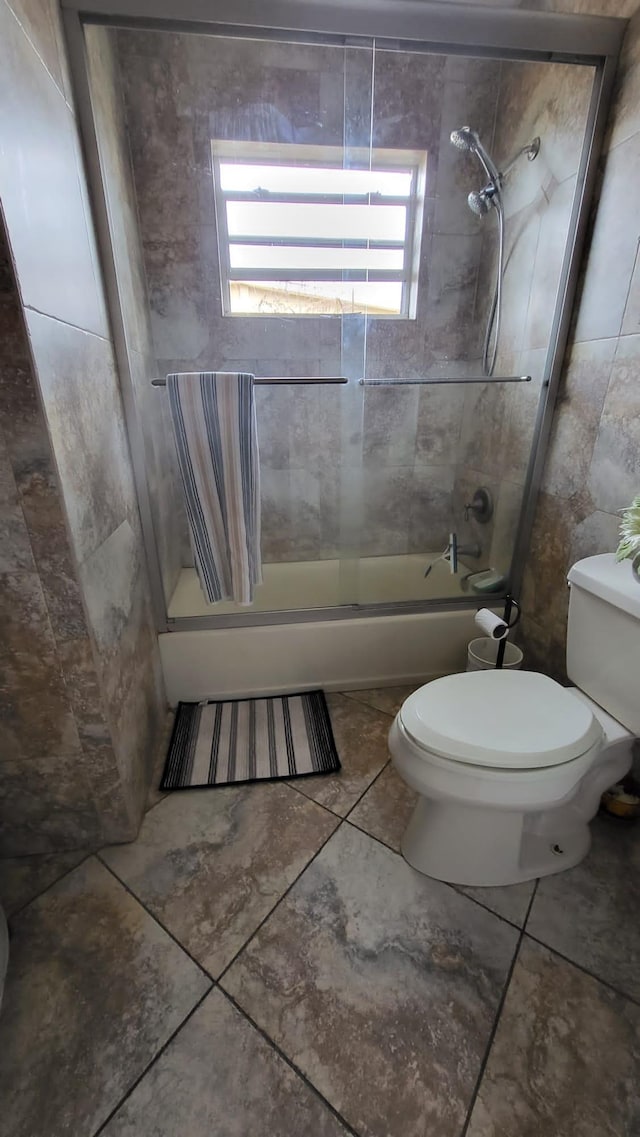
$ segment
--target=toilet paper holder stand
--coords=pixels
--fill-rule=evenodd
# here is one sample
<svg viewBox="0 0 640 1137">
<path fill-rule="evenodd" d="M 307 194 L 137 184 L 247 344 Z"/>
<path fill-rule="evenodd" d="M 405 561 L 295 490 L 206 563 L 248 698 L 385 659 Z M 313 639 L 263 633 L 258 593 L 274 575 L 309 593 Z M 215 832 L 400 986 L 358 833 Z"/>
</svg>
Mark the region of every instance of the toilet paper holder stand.
<svg viewBox="0 0 640 1137">
<path fill-rule="evenodd" d="M 504 605 L 504 613 L 503 618 L 509 629 L 510 630 L 516 626 L 521 617 L 521 609 L 519 603 L 511 594 L 507 594 Z M 495 668 L 500 669 L 503 667 L 506 644 L 508 637 L 508 633 L 499 642 L 497 651 Z M 514 607 L 516 611 L 515 617 L 512 621 L 512 614 Z"/>
</svg>

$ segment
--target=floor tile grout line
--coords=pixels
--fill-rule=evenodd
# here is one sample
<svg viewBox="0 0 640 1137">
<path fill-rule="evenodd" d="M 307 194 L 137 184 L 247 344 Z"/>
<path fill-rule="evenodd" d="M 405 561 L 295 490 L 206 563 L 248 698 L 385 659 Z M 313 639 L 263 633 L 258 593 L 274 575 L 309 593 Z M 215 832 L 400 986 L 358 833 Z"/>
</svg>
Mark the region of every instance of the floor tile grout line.
<svg viewBox="0 0 640 1137">
<path fill-rule="evenodd" d="M 391 763 L 391 759 L 389 755 L 383 765 L 371 781 L 361 793 L 353 804 L 344 816 L 342 820 L 348 820 L 350 816 L 365 796 L 375 785 L 383 773 Z"/>
<path fill-rule="evenodd" d="M 13 920 L 21 914 L 33 903 L 42 897 L 53 887 L 68 876 L 71 872 L 85 864 L 90 857 L 96 855 L 97 850 L 90 850 L 82 857 L 80 861 L 67 869 L 52 881 L 44 888 L 33 896 L 27 901 L 9 914 L 6 915 L 7 923 L 10 929 Z M 31 854 L 35 857 L 40 856 L 54 855 L 56 854 Z"/>
<path fill-rule="evenodd" d="M 344 819 L 337 819 L 338 823 L 307 862 L 271 908 L 223 969 L 218 977 L 217 982 L 220 982 L 240 956 L 250 944 L 264 925 L 274 914 L 280 905 L 307 870 L 314 862 L 325 847 L 338 831 Z"/>
<path fill-rule="evenodd" d="M 498 1005 L 478 1074 L 471 1097 L 463 1127 L 460 1133 L 460 1137 L 466 1137 L 489 1060 L 495 1038 L 501 1019 L 514 971 L 519 957 L 520 949 L 524 935 L 524 931 L 520 930 L 517 942 Z"/>
<path fill-rule="evenodd" d="M 364 797 L 375 784 L 383 772 L 391 762 L 391 758 L 387 750 L 387 758 L 383 765 L 371 781 L 362 791 L 356 800 L 344 815 L 338 814 L 325 805 L 324 808 L 328 810 L 343 821 L 347 820 L 353 811 Z M 374 710 L 391 718 L 395 717 L 383 711 L 380 711 L 369 704 L 353 698 L 352 701 L 359 702 L 360 705 L 370 707 L 368 708 Z M 342 692 L 332 692 L 347 698 L 352 698 Z M 301 787 L 299 792 L 309 797 Z M 313 797 L 308 800 L 315 800 Z M 322 804 L 317 801 L 316 804 Z"/>
<path fill-rule="evenodd" d="M 355 822 L 347 818 L 345 818 L 346 823 L 359 832 L 375 841 L 397 856 L 402 857 L 401 852 L 374 834 L 370 833 Z"/>
<path fill-rule="evenodd" d="M 382 709 L 363 699 L 359 699 L 354 693 L 340 692 L 332 692 L 335 694 L 339 694 L 356 702 L 361 706 L 365 706 L 375 711 L 393 719 L 396 717 L 396 713 L 383 710 Z"/>
<path fill-rule="evenodd" d="M 478 906 L 484 911 L 488 913 L 518 932 L 523 931 L 523 926 L 497 912 L 476 898 L 467 894 L 462 890 L 462 886 L 457 886 L 445 881 L 437 881 L 437 883 L 442 884 L 460 896 Z M 403 859 L 401 851 L 393 847 L 376 835 L 369 832 L 350 819 L 349 815 L 342 820 L 358 831 L 376 842 L 395 855 Z M 527 910 L 527 915 L 535 893 L 535 889 Z M 425 874 L 420 874 L 427 879 L 437 880 L 437 878 L 430 878 Z"/>
<path fill-rule="evenodd" d="M 246 1020 L 278 1055 L 294 1073 L 312 1092 L 340 1123 L 352 1137 L 361 1137 L 360 1133 L 352 1127 L 349 1123 L 323 1095 L 304 1072 L 286 1053 L 279 1045 L 252 1017 L 242 1006 L 229 991 L 220 985 L 219 989 L 232 1005 Z"/>
<path fill-rule="evenodd" d="M 389 756 L 380 770 L 376 773 L 371 782 L 367 784 L 358 797 L 350 807 L 347 813 L 343 815 L 338 813 L 330 807 L 325 805 L 309 795 L 301 787 L 293 786 L 292 782 L 288 781 L 285 783 L 291 788 L 295 788 L 297 792 L 304 796 L 309 800 L 315 802 L 315 804 L 320 805 L 334 816 L 343 821 L 347 820 L 351 814 L 363 798 L 375 784 L 385 770 L 391 763 Z"/>
<path fill-rule="evenodd" d="M 133 1093 L 185 1026 L 191 1018 L 209 996 L 216 987 L 215 981 L 212 980 L 210 985 L 189 1011 L 185 1017 L 162 1045 L 157 1052 L 151 1059 L 140 1074 L 131 1085 L 106 1118 L 94 1132 L 92 1137 L 99 1137 Z"/>
<path fill-rule="evenodd" d="M 401 851 L 394 848 L 373 834 L 361 828 L 357 823 L 350 820 L 351 815 L 367 793 L 371 790 L 388 766 L 392 765 L 392 760 L 390 756 L 371 782 L 365 789 L 342 819 L 397 855 L 402 856 Z M 532 895 L 523 923 L 519 924 L 508 919 L 486 905 L 481 901 L 463 892 L 456 886 L 444 881 L 442 883 L 473 902 L 511 927 L 515 928 L 519 931 L 523 931 L 537 888 L 537 880 Z"/>
<path fill-rule="evenodd" d="M 380 838 L 364 829 L 355 822 L 351 821 L 351 815 L 366 795 L 374 786 L 389 765 L 393 764 L 390 756 L 372 780 L 365 788 L 345 815 L 339 815 L 328 806 L 324 806 L 328 811 L 349 824 L 397 855 L 402 856 L 400 850 L 395 849 Z M 494 910 L 475 897 L 469 895 L 448 882 L 442 882 L 455 891 L 505 923 L 521 932 L 525 927 L 537 888 L 537 880 L 522 925 L 507 918 Z M 393 719 L 395 715 L 381 710 L 359 699 L 355 695 L 344 692 L 336 692 L 344 697 L 349 698 L 363 706 L 367 706 Z M 298 792 L 308 797 L 301 788 Z M 297 789 L 289 781 L 287 784 Z M 316 800 L 312 798 L 308 800 Z"/>
<path fill-rule="evenodd" d="M 95 854 L 102 865 L 168 937 L 175 943 L 211 983 L 215 982 L 215 978 L 165 924 L 118 874 L 109 864 L 105 862 L 100 854 Z"/>
<path fill-rule="evenodd" d="M 523 934 L 535 944 L 544 948 L 565 962 L 610 991 L 614 994 L 635 1006 L 640 1006 L 640 996 L 633 996 L 627 992 L 565 954 L 525 929 Z"/>
<path fill-rule="evenodd" d="M 522 926 L 519 930 L 519 936 L 493 1024 L 474 1089 L 463 1128 L 460 1137 L 466 1137 L 477 1099 L 488 1063 L 493 1044 L 500 1022 L 514 971 L 520 954 L 521 946 L 525 937 L 525 928 L 538 888 L 539 880 L 536 878 Z"/>
<path fill-rule="evenodd" d="M 535 881 L 531 896 L 522 926 L 522 933 L 526 932 L 527 923 L 531 913 L 537 893 L 540 881 L 538 877 Z"/>
<path fill-rule="evenodd" d="M 484 910 L 495 916 L 503 922 L 520 932 L 524 930 L 524 923 L 519 923 L 508 918 L 490 907 L 481 900 L 474 896 L 470 895 L 463 890 L 465 886 L 450 884 L 446 881 L 441 883 L 447 883 L 449 887 Z M 529 905 L 527 909 L 527 915 L 529 910 Z M 511 887 L 509 886 L 500 886 L 503 887 Z"/>
<path fill-rule="evenodd" d="M 147 808 L 145 810 L 142 819 L 141 826 L 143 823 L 147 816 L 158 806 L 164 801 L 171 796 L 170 791 L 163 791 L 157 790 L 163 794 L 160 798 Z M 103 847 L 109 847 L 108 845 Z"/>
<path fill-rule="evenodd" d="M 331 815 L 340 821 L 344 820 L 343 816 L 339 814 L 334 810 L 313 798 L 302 789 L 296 785 L 290 780 L 284 780 L 284 784 L 289 788 L 294 790 L 307 801 L 319 806 Z"/>
<path fill-rule="evenodd" d="M 319 855 L 327 844 L 345 822 L 398 857 L 402 855 L 383 841 L 344 818 L 332 814 L 339 822 L 290 884 L 222 971 L 217 980 L 191 953 L 185 946 L 103 859 L 99 851 L 90 852 L 79 864 L 71 868 L 9 918 L 9 925 L 12 919 L 61 880 L 87 861 L 91 856 L 95 856 L 127 892 L 212 983 L 219 982 L 273 914 L 294 886 Z M 447 882 L 441 882 L 461 896 L 475 904 L 510 927 L 519 932 L 518 950 L 524 936 L 546 949 L 596 982 L 601 984 L 613 993 L 634 1005 L 640 1006 L 640 999 L 631 995 L 526 930 L 527 924 L 540 882 L 536 880 L 523 925 L 518 925 Z"/>
<path fill-rule="evenodd" d="M 575 968 L 613 992 L 613 993 L 635 1005 L 640 1006 L 640 998 L 631 995 L 596 973 L 569 957 L 528 930 L 528 923 L 541 880 L 539 877 L 536 883 L 523 927 L 523 932 L 527 938 L 545 948 Z"/>
</svg>

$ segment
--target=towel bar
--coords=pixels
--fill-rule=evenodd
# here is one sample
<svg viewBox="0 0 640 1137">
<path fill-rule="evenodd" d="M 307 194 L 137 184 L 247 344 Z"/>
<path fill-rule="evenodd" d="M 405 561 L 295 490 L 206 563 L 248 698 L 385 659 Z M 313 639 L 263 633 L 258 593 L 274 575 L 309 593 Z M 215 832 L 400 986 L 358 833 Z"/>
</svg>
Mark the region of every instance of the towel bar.
<svg viewBox="0 0 640 1137">
<path fill-rule="evenodd" d="M 495 383 L 507 383 L 530 382 L 532 377 L 526 374 L 525 376 L 512 376 L 449 378 L 394 378 L 372 379 L 360 378 L 359 385 L 365 386 L 428 385 Z M 341 385 L 346 384 L 350 381 L 345 377 L 255 377 L 255 385 Z M 150 384 L 156 387 L 166 387 L 166 379 L 154 378 Z"/>
<path fill-rule="evenodd" d="M 530 382 L 532 377 L 528 375 L 522 376 L 498 376 L 492 377 L 482 376 L 478 377 L 442 378 L 390 378 L 372 379 L 360 378 L 359 383 L 364 386 L 425 385 L 441 385 L 450 384 L 507 383 Z"/>
<path fill-rule="evenodd" d="M 348 383 L 348 379 L 344 377 L 255 377 L 255 385 L 271 385 L 294 384 L 306 385 L 323 384 L 344 384 Z M 155 378 L 151 380 L 151 385 L 158 387 L 166 387 L 166 379 Z"/>
</svg>

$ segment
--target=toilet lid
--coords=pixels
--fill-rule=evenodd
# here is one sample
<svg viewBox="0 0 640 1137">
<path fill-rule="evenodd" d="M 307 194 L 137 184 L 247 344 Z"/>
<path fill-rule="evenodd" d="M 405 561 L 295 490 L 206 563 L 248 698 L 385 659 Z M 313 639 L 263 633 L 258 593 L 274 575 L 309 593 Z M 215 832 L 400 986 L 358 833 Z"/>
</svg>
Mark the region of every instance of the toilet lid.
<svg viewBox="0 0 640 1137">
<path fill-rule="evenodd" d="M 534 672 L 497 670 L 488 670 L 452 675 L 429 683 L 409 696 L 400 712 L 401 722 L 407 732 L 418 745 L 448 759 L 495 768 L 524 769 L 553 766 L 581 756 L 602 737 L 601 727 L 589 708 L 549 677 Z"/>
</svg>

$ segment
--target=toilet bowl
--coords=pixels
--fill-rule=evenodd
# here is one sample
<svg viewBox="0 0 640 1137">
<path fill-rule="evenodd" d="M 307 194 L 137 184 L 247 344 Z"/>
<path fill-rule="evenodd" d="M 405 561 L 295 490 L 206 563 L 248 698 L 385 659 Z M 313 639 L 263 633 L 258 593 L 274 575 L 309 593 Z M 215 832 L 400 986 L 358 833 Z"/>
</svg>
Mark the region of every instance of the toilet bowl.
<svg viewBox="0 0 640 1137">
<path fill-rule="evenodd" d="M 589 823 L 597 811 L 602 792 L 624 776 L 631 766 L 633 741 L 640 729 L 640 701 L 637 676 L 640 672 L 640 587 L 609 556 L 589 558 L 572 568 L 568 645 L 580 641 L 582 651 L 567 655 L 579 687 L 566 688 L 539 672 L 495 670 L 461 673 L 433 681 L 410 695 L 400 710 L 390 730 L 389 747 L 397 772 L 420 796 L 400 846 L 406 861 L 423 873 L 454 884 L 488 886 L 511 884 L 568 869 L 581 861 L 590 847 Z M 580 636 L 574 623 L 579 616 Z"/>
<path fill-rule="evenodd" d="M 589 822 L 597 810 L 601 793 L 630 769 L 633 736 L 578 692 L 564 688 L 547 677 L 533 672 L 488 671 L 456 675 L 432 682 L 410 696 L 392 724 L 389 745 L 398 774 L 421 796 L 402 841 L 402 854 L 417 870 L 450 883 L 487 886 L 509 884 L 556 872 L 579 863 L 590 847 Z M 443 726 L 454 704 L 457 714 Z"/>
</svg>

